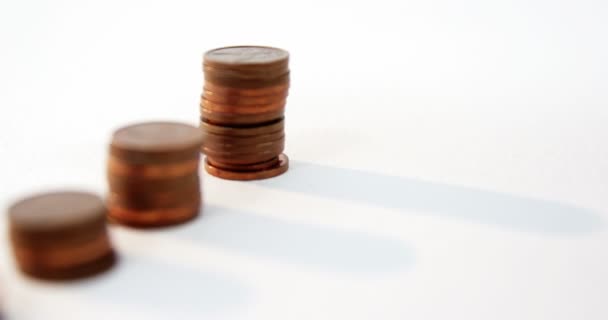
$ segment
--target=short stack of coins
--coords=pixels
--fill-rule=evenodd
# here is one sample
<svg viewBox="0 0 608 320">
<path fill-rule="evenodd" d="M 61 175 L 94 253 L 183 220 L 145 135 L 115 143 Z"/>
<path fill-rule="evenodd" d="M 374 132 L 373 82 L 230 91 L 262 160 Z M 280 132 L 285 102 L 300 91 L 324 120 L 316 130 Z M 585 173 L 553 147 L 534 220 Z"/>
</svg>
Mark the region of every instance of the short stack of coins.
<svg viewBox="0 0 608 320">
<path fill-rule="evenodd" d="M 63 191 L 40 194 L 21 200 L 9 208 L 9 223 L 10 237 L 16 262 L 20 270 L 26 274 L 37 278 L 58 280 L 63 279 L 73 279 L 92 275 L 108 269 L 115 263 L 115 255 L 111 245 L 106 225 L 106 208 L 101 198 L 90 193 L 73 191 Z"/>
<path fill-rule="evenodd" d="M 199 175 L 200 150 L 203 138 L 199 128 L 185 124 L 172 122 L 147 122 L 124 127 L 115 132 L 111 140 L 107 176 L 109 185 L 108 206 L 108 217 L 110 221 L 134 227 L 157 227 L 182 223 L 197 216 L 201 206 L 201 195 Z"/>
<path fill-rule="evenodd" d="M 201 129 L 204 135 L 204 143 L 201 151 L 206 155 L 205 168 L 208 173 L 221 178 L 235 180 L 249 180 L 270 178 L 281 174 L 288 170 L 288 158 L 283 152 L 285 146 L 284 115 L 289 86 L 288 52 L 278 48 L 254 46 L 238 46 L 215 49 L 204 54 L 203 68 L 205 80 L 200 106 L 201 114 Z"/>
</svg>

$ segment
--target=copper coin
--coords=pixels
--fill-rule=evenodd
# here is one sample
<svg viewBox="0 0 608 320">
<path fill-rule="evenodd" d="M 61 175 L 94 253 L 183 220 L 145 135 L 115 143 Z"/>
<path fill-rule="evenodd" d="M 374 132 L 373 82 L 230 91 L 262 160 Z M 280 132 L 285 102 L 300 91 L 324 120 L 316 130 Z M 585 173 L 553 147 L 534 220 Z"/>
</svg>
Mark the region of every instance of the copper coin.
<svg viewBox="0 0 608 320">
<path fill-rule="evenodd" d="M 222 74 L 229 74 L 230 76 L 239 77 L 271 78 L 289 71 L 289 61 L 285 60 L 273 65 L 245 65 L 223 66 L 220 67 L 203 61 L 202 66 L 203 72 L 207 73 Z"/>
<path fill-rule="evenodd" d="M 247 127 L 240 127 L 222 126 L 209 123 L 204 120 L 200 122 L 200 128 L 203 133 L 220 135 L 227 136 L 246 137 L 251 136 L 255 136 L 283 131 L 284 129 L 284 121 L 282 118 L 276 120 L 273 122 L 263 125 L 258 125 Z"/>
<path fill-rule="evenodd" d="M 241 106 L 258 105 L 262 105 L 274 103 L 278 101 L 282 101 L 286 99 L 288 95 L 288 90 L 274 94 L 268 95 L 248 97 L 249 96 L 228 95 L 218 94 L 212 91 L 204 90 L 202 96 L 201 94 L 201 99 L 205 99 L 215 103 L 233 105 Z"/>
<path fill-rule="evenodd" d="M 217 153 L 224 153 L 232 155 L 245 154 L 251 153 L 262 152 L 269 150 L 282 149 L 285 143 L 285 137 L 279 139 L 262 143 L 247 145 L 239 145 L 219 144 L 209 143 L 203 146 L 201 150 L 205 153 L 205 151 L 214 151 Z"/>
<path fill-rule="evenodd" d="M 169 208 L 200 202 L 201 195 L 200 192 L 200 186 L 193 186 L 186 189 L 158 192 L 136 193 L 111 193 L 109 196 L 111 202 L 118 204 L 123 207 L 131 209 L 146 209 Z"/>
<path fill-rule="evenodd" d="M 181 199 L 169 197 L 165 198 L 146 198 L 122 197 L 115 195 L 112 199 L 116 205 L 119 205 L 125 209 L 134 210 L 154 210 L 166 208 L 172 208 L 186 205 L 194 203 L 197 203 L 197 198 L 200 202 L 200 193 L 197 194 L 181 195 Z"/>
<path fill-rule="evenodd" d="M 98 217 L 97 221 L 80 225 L 79 227 L 67 228 L 62 231 L 56 231 L 52 229 L 29 232 L 25 230 L 10 232 L 10 237 L 12 242 L 20 245 L 40 248 L 74 244 L 88 241 L 96 236 L 100 232 L 104 231 L 105 217 Z"/>
<path fill-rule="evenodd" d="M 258 89 L 262 89 L 279 85 L 286 84 L 288 85 L 290 82 L 290 76 L 289 72 L 288 72 L 278 77 L 269 79 L 245 79 L 226 77 L 221 76 L 214 74 L 204 73 L 205 85 L 209 84 L 213 84 L 217 86 L 223 86 L 238 89 L 254 90 Z"/>
<path fill-rule="evenodd" d="M 184 206 L 169 208 L 164 208 L 144 210 L 138 210 L 126 208 L 109 200 L 108 203 L 109 214 L 108 218 L 110 222 L 141 228 L 150 228 L 166 226 L 184 223 L 198 216 L 200 209 L 200 203 L 194 203 Z"/>
<path fill-rule="evenodd" d="M 45 248 L 19 245 L 15 246 L 15 252 L 16 260 L 27 269 L 35 268 L 55 270 L 60 269 L 66 269 L 93 261 L 108 253 L 108 249 L 110 245 L 109 239 L 105 233 L 99 233 L 95 238 L 85 242 L 67 245 L 45 246 Z"/>
<path fill-rule="evenodd" d="M 54 234 L 50 232 L 31 234 L 20 232 L 10 232 L 10 238 L 13 243 L 20 246 L 33 247 L 38 249 L 53 248 L 59 246 L 65 246 L 78 245 L 83 242 L 87 242 L 96 237 L 99 232 L 103 232 L 104 227 L 98 225 L 92 224 L 85 227 L 83 226 L 77 229 L 69 230 L 65 232 Z"/>
<path fill-rule="evenodd" d="M 203 154 L 206 151 L 213 151 L 221 153 L 231 154 L 233 155 L 250 153 L 261 152 L 268 150 L 283 149 L 285 143 L 285 139 L 284 137 L 277 140 L 257 144 L 247 145 L 235 145 L 217 144 L 209 143 L 205 144 L 202 148 Z"/>
<path fill-rule="evenodd" d="M 220 68 L 266 68 L 287 63 L 289 58 L 289 53 L 285 50 L 273 47 L 259 46 L 233 46 L 220 48 L 207 51 L 204 55 L 204 65 L 213 66 Z"/>
<path fill-rule="evenodd" d="M 107 179 L 109 186 L 110 192 L 118 193 L 131 192 L 160 192 L 172 190 L 177 190 L 200 184 L 198 172 L 184 176 L 161 179 L 139 178 L 127 177 L 115 175 L 111 172 L 107 172 Z"/>
<path fill-rule="evenodd" d="M 102 200 L 96 195 L 84 192 L 72 191 L 59 192 L 43 193 L 26 198 L 16 203 L 8 209 L 9 221 L 12 239 L 26 245 L 34 245 L 45 244 L 55 241 L 69 241 L 73 239 L 89 240 L 95 233 L 104 231 L 104 218 L 106 210 Z"/>
<path fill-rule="evenodd" d="M 201 101 L 201 107 L 211 112 L 230 113 L 242 115 L 254 114 L 267 113 L 279 110 L 284 110 L 286 104 L 286 100 L 276 101 L 268 104 L 248 105 L 242 105 L 222 104 L 213 102 L 203 98 Z"/>
<path fill-rule="evenodd" d="M 198 177 L 181 181 L 169 187 L 149 188 L 140 188 L 135 185 L 137 187 L 129 188 L 135 184 L 121 186 L 118 188 L 110 190 L 110 194 L 116 194 L 123 198 L 133 198 L 134 200 L 145 199 L 154 200 L 158 198 L 160 202 L 164 198 L 168 197 L 183 198 L 188 195 L 195 193 L 200 193 L 201 184 L 200 183 L 200 178 Z"/>
<path fill-rule="evenodd" d="M 9 207 L 9 231 L 14 254 L 19 268 L 25 273 L 36 277 L 45 278 L 67 278 L 85 276 L 79 271 L 82 266 L 93 266 L 85 269 L 99 271 L 106 268 L 98 268 L 103 262 L 104 257 L 113 254 L 104 220 L 106 209 L 102 200 L 95 195 L 89 193 L 70 191 L 39 194 L 22 200 Z"/>
<path fill-rule="evenodd" d="M 202 143 L 202 137 L 199 130 L 195 127 L 185 124 L 173 122 L 147 122 L 124 127 L 116 131 L 113 135 L 110 147 L 110 151 L 111 155 L 131 163 L 164 163 L 195 159 L 198 150 Z"/>
<path fill-rule="evenodd" d="M 196 159 L 180 162 L 161 164 L 131 164 L 117 158 L 110 156 L 108 160 L 108 171 L 114 175 L 119 176 L 138 178 L 148 178 L 152 179 L 157 178 L 169 178 L 182 176 L 198 172 L 200 159 L 197 157 Z"/>
<path fill-rule="evenodd" d="M 221 72 L 225 70 L 230 71 L 236 72 L 239 74 L 251 75 L 254 74 L 264 74 L 264 72 L 268 72 L 270 70 L 274 71 L 273 74 L 280 73 L 281 70 L 289 70 L 289 59 L 280 60 L 272 64 L 227 64 L 219 65 L 209 61 L 204 58 L 202 63 L 203 71 L 206 69 L 211 69 L 211 72 L 218 70 L 217 72 Z"/>
<path fill-rule="evenodd" d="M 208 159 L 212 159 L 212 162 L 229 164 L 238 165 L 245 165 L 267 161 L 277 156 L 280 152 L 273 151 L 269 151 L 259 152 L 248 154 L 240 154 L 237 156 L 229 155 L 214 153 L 207 151 L 206 155 Z"/>
<path fill-rule="evenodd" d="M 19 269 L 25 274 L 31 277 L 48 280 L 68 280 L 79 279 L 93 276 L 104 272 L 112 268 L 115 264 L 117 260 L 117 257 L 113 250 L 92 261 L 66 268 L 48 268 L 35 264 L 23 264 L 19 265 Z M 34 256 L 38 256 L 37 252 Z"/>
<path fill-rule="evenodd" d="M 262 126 L 283 118 L 286 110 L 282 109 L 266 113 L 254 114 L 233 114 L 216 112 L 212 112 L 204 108 L 200 108 L 202 121 L 214 124 L 224 126 L 244 127 L 246 126 L 250 127 L 259 125 Z"/>
<path fill-rule="evenodd" d="M 284 149 L 284 141 L 278 141 L 272 144 L 268 144 L 261 148 L 257 148 L 245 147 L 242 149 L 235 148 L 231 149 L 219 149 L 205 148 L 201 151 L 209 157 L 215 158 L 217 161 L 221 158 L 240 159 L 251 158 L 251 156 L 255 156 L 263 154 L 272 154 L 277 155 L 281 153 Z M 248 161 L 247 164 L 256 162 Z M 226 162 L 229 163 L 235 163 L 233 162 Z"/>
<path fill-rule="evenodd" d="M 285 154 L 279 155 L 279 163 L 273 167 L 263 170 L 251 172 L 245 171 L 232 171 L 224 169 L 221 169 L 210 164 L 207 159 L 205 163 L 205 168 L 208 173 L 212 175 L 223 179 L 234 180 L 239 180 L 243 181 L 248 180 L 254 180 L 265 179 L 277 176 L 287 171 L 289 162 L 288 158 Z"/>
<path fill-rule="evenodd" d="M 237 165 L 229 164 L 214 162 L 208 158 L 205 160 L 212 166 L 221 169 L 230 171 L 245 172 L 257 171 L 269 169 L 279 164 L 279 156 L 276 157 L 269 160 L 258 163 L 255 163 L 243 165 Z"/>
<path fill-rule="evenodd" d="M 229 166 L 250 166 L 250 165 L 269 161 L 272 159 L 277 157 L 280 153 L 275 151 L 266 151 L 262 152 L 247 154 L 243 154 L 238 156 L 217 154 L 209 152 L 206 153 L 207 159 L 211 159 L 211 163 L 217 163 L 224 164 L 224 167 Z"/>
<path fill-rule="evenodd" d="M 226 77 L 240 79 L 256 79 L 260 80 L 271 79 L 279 77 L 284 74 L 289 72 L 287 64 L 284 64 L 270 67 L 260 68 L 219 68 L 203 64 L 203 73 L 222 77 Z"/>
<path fill-rule="evenodd" d="M 119 199 L 124 203 L 136 204 L 137 203 L 148 203 L 151 205 L 156 204 L 159 206 L 163 206 L 170 202 L 178 202 L 200 197 L 201 185 L 192 184 L 179 189 L 154 191 L 143 189 L 145 190 L 137 190 L 119 193 L 113 192 L 109 193 L 108 197 Z"/>
<path fill-rule="evenodd" d="M 273 133 L 254 136 L 245 136 L 247 137 L 218 135 L 209 133 L 204 134 L 205 141 L 204 145 L 206 148 L 210 144 L 218 145 L 237 146 L 252 146 L 265 143 L 272 142 L 283 139 L 285 135 L 283 131 L 278 131 Z"/>
<path fill-rule="evenodd" d="M 210 91 L 216 94 L 221 95 L 231 95 L 252 97 L 259 96 L 264 96 L 269 95 L 278 94 L 285 91 L 289 89 L 289 83 L 282 83 L 262 88 L 246 89 L 248 88 L 237 88 L 226 86 L 221 85 L 210 82 L 205 82 L 204 86 L 204 90 Z"/>
</svg>

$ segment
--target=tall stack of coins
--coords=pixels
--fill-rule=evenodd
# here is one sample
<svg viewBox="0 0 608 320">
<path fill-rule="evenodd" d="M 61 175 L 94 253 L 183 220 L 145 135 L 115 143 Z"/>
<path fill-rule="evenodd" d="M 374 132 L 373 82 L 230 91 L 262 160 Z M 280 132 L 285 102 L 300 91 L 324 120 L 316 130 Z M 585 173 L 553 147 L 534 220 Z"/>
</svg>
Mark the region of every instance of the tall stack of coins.
<svg viewBox="0 0 608 320">
<path fill-rule="evenodd" d="M 115 132 L 111 140 L 107 176 L 109 184 L 108 209 L 108 216 L 111 221 L 135 227 L 156 227 L 181 223 L 196 217 L 200 211 L 201 197 L 199 174 L 200 150 L 203 138 L 199 128 L 185 124 L 170 122 L 147 122 L 124 127 Z"/>
<path fill-rule="evenodd" d="M 37 195 L 20 201 L 9 208 L 9 229 L 13 250 L 18 267 L 26 274 L 35 277 L 45 279 L 69 279 L 89 276 L 108 269 L 114 264 L 115 258 L 108 235 L 106 225 L 106 209 L 101 198 L 92 194 L 80 192 L 57 192 Z"/>
<path fill-rule="evenodd" d="M 253 46 L 236 46 L 216 49 L 206 52 L 204 56 L 203 67 L 205 82 L 201 99 L 201 129 L 204 135 L 204 143 L 202 151 L 206 156 L 205 167 L 208 173 L 221 178 L 236 180 L 248 180 L 270 178 L 284 173 L 288 168 L 288 158 L 283 152 L 285 144 L 284 123 L 284 115 L 289 86 L 288 52 L 277 48 Z"/>
</svg>

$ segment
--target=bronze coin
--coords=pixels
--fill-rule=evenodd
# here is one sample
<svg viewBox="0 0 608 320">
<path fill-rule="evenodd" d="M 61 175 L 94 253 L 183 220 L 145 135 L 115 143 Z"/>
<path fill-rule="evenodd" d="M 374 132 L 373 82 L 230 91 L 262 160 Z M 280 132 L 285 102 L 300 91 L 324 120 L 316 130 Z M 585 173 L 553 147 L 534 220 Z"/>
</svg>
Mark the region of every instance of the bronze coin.
<svg viewBox="0 0 608 320">
<path fill-rule="evenodd" d="M 108 253 L 108 248 L 110 248 L 110 242 L 106 232 L 96 234 L 96 237 L 85 242 L 81 242 L 68 245 L 45 246 L 44 248 L 19 245 L 15 245 L 15 256 L 21 265 L 46 269 L 63 269 L 87 263 L 96 259 Z"/>
<path fill-rule="evenodd" d="M 140 187 L 140 185 L 146 185 L 146 180 L 133 181 L 124 182 L 118 179 L 115 181 L 119 188 L 110 189 L 110 194 L 117 194 L 123 197 L 131 197 L 138 198 L 142 197 L 153 198 L 163 195 L 175 195 L 176 197 L 185 195 L 192 192 L 200 190 L 200 177 L 197 175 L 186 176 L 175 179 L 158 180 L 154 181 L 157 185 L 153 188 L 149 187 Z"/>
<path fill-rule="evenodd" d="M 262 126 L 283 118 L 285 112 L 284 108 L 266 113 L 254 114 L 234 114 L 215 112 L 211 112 L 204 108 L 200 108 L 202 121 L 214 124 L 224 126 L 242 127 L 247 126 L 249 127 L 258 125 Z"/>
<path fill-rule="evenodd" d="M 79 279 L 93 276 L 104 272 L 114 266 L 117 260 L 117 257 L 114 251 L 110 251 L 102 256 L 94 260 L 78 265 L 72 266 L 68 268 L 48 268 L 35 264 L 19 264 L 18 267 L 23 273 L 31 277 L 48 280 L 68 280 Z"/>
<path fill-rule="evenodd" d="M 89 264 L 98 265 L 98 260 L 102 257 L 111 253 L 112 249 L 108 236 L 104 221 L 107 210 L 102 200 L 95 195 L 83 192 L 67 191 L 40 194 L 21 200 L 9 208 L 9 231 L 14 254 L 19 268 L 25 273 L 33 276 L 45 278 L 43 275 L 60 273 L 66 276 L 80 276 L 76 269 Z"/>
<path fill-rule="evenodd" d="M 285 50 L 273 47 L 259 46 L 232 46 L 219 48 L 207 51 L 204 55 L 204 65 L 213 66 L 220 68 L 268 68 L 278 65 L 287 63 L 289 58 L 289 53 Z"/>
<path fill-rule="evenodd" d="M 220 135 L 225 136 L 247 137 L 268 134 L 278 132 L 284 130 L 284 120 L 281 118 L 273 122 L 263 125 L 259 125 L 248 127 L 241 127 L 221 126 L 206 122 L 203 119 L 200 123 L 200 128 L 203 133 Z"/>
<path fill-rule="evenodd" d="M 267 151 L 247 154 L 231 155 L 221 154 L 210 152 L 206 152 L 207 159 L 211 159 L 211 163 L 218 163 L 226 165 L 241 166 L 250 166 L 250 165 L 269 161 L 272 159 L 277 157 L 283 150 L 275 150 L 273 151 Z"/>
<path fill-rule="evenodd" d="M 137 190 L 119 193 L 113 192 L 109 193 L 108 197 L 111 197 L 115 199 L 119 199 L 125 203 L 146 203 L 162 205 L 164 203 L 174 201 L 176 202 L 189 200 L 195 197 L 199 197 L 201 188 L 200 184 L 192 184 L 179 189 L 154 191 L 143 189 L 145 190 Z"/>
<path fill-rule="evenodd" d="M 251 65 L 217 66 L 212 64 L 208 64 L 204 60 L 202 64 L 202 69 L 204 73 L 221 74 L 226 74 L 237 78 L 240 77 L 246 78 L 250 77 L 261 78 L 271 78 L 289 71 L 289 61 L 285 60 L 275 64 L 266 66 L 260 65 L 257 66 Z"/>
<path fill-rule="evenodd" d="M 132 164 L 155 164 L 162 163 L 181 162 L 200 158 L 197 158 L 197 154 L 191 150 L 185 152 L 150 153 L 126 152 L 122 150 L 117 150 L 116 148 L 110 147 L 110 156 L 114 157 L 119 158 L 124 161 L 127 161 Z"/>
<path fill-rule="evenodd" d="M 137 192 L 162 192 L 172 190 L 177 190 L 200 184 L 198 172 L 184 176 L 161 179 L 139 178 L 119 176 L 120 175 L 115 175 L 111 172 L 107 172 L 107 176 L 110 192 L 118 193 Z"/>
<path fill-rule="evenodd" d="M 216 94 L 221 95 L 231 95 L 252 97 L 269 95 L 278 94 L 285 91 L 289 89 L 289 83 L 282 83 L 262 88 L 255 88 L 251 89 L 243 88 L 235 88 L 228 86 L 224 86 L 210 82 L 205 82 L 204 86 L 204 90 L 210 91 Z"/>
<path fill-rule="evenodd" d="M 110 151 L 111 155 L 131 163 L 162 163 L 196 159 L 197 150 L 198 150 L 202 143 L 202 137 L 199 130 L 192 126 L 185 124 L 173 122 L 146 122 L 124 127 L 116 131 L 113 135 L 110 147 Z"/>
<path fill-rule="evenodd" d="M 206 154 L 207 158 L 212 160 L 212 162 L 229 164 L 238 165 L 245 165 L 263 162 L 271 159 L 277 156 L 280 152 L 271 151 L 259 152 L 247 154 L 240 154 L 237 156 L 215 153 L 207 151 Z"/>
<path fill-rule="evenodd" d="M 279 156 L 279 163 L 272 167 L 264 170 L 249 172 L 251 171 L 232 171 L 224 169 L 221 169 L 210 164 L 209 159 L 206 159 L 205 166 L 206 171 L 210 174 L 217 177 L 224 179 L 233 180 L 239 180 L 243 181 L 248 180 L 254 180 L 265 179 L 277 176 L 287 171 L 289 162 L 288 158 L 284 153 Z"/>
<path fill-rule="evenodd" d="M 211 158 L 224 163 L 250 164 L 264 161 L 278 155 L 283 152 L 284 148 L 284 143 L 279 143 L 266 148 L 252 151 L 244 150 L 240 150 L 236 149 L 227 151 L 223 150 L 218 150 L 208 149 L 202 150 L 204 154 Z M 256 161 L 247 159 L 258 159 L 262 157 L 266 159 L 264 160 Z M 223 159 L 231 159 L 228 161 L 223 161 Z"/>
<path fill-rule="evenodd" d="M 201 94 L 201 99 L 205 99 L 212 102 L 220 104 L 224 104 L 240 106 L 261 105 L 271 104 L 280 101 L 286 100 L 288 94 L 288 90 L 274 94 L 269 95 L 255 96 L 249 96 L 227 95 L 218 94 L 204 89 L 202 96 Z"/>
<path fill-rule="evenodd" d="M 218 153 L 224 153 L 232 155 L 245 154 L 258 152 L 262 152 L 270 150 L 281 149 L 284 147 L 285 142 L 285 138 L 283 136 L 282 138 L 272 141 L 254 144 L 249 144 L 235 145 L 216 143 L 209 143 L 204 145 L 201 150 L 205 153 L 205 151 L 210 151 Z"/>
<path fill-rule="evenodd" d="M 262 89 L 279 85 L 286 84 L 288 85 L 290 82 L 290 75 L 288 71 L 287 73 L 275 78 L 262 80 L 258 79 L 245 79 L 225 77 L 220 76 L 213 74 L 208 73 L 204 74 L 205 86 L 209 84 L 213 84 L 217 86 L 221 86 L 228 87 L 235 89 L 244 89 L 249 90 Z"/>
<path fill-rule="evenodd" d="M 203 108 L 211 112 L 229 113 L 242 115 L 255 114 L 262 114 L 271 112 L 279 110 L 284 110 L 286 104 L 286 100 L 277 101 L 267 104 L 251 105 L 247 105 L 243 106 L 241 105 L 221 104 L 213 102 L 203 98 L 200 105 L 202 109 Z"/>
<path fill-rule="evenodd" d="M 254 136 L 248 136 L 244 137 L 238 136 L 232 136 L 218 135 L 209 133 L 205 133 L 204 136 L 205 141 L 204 146 L 207 147 L 211 144 L 217 145 L 236 146 L 252 146 L 276 141 L 284 138 L 285 135 L 283 131 L 278 131 L 273 133 Z"/>
<path fill-rule="evenodd" d="M 11 241 L 14 245 L 28 247 L 43 250 L 46 248 L 52 248 L 60 246 L 66 246 L 77 245 L 81 243 L 86 242 L 94 238 L 100 233 L 106 232 L 104 230 L 103 222 L 100 221 L 99 224 L 93 224 L 70 230 L 60 233 L 53 233 L 49 232 L 39 233 L 29 233 L 17 231 L 13 227 L 9 227 L 9 236 Z"/>
<path fill-rule="evenodd" d="M 186 199 L 186 196 L 182 196 L 183 199 L 173 198 L 162 198 L 164 199 L 154 198 L 138 199 L 131 197 L 121 197 L 117 195 L 113 199 L 114 203 L 126 209 L 133 210 L 154 210 L 166 208 L 172 208 L 189 204 L 196 203 L 198 198 L 200 202 L 200 193 L 196 195 L 189 195 L 190 199 Z"/>
<path fill-rule="evenodd" d="M 55 241 L 70 241 L 74 239 L 88 239 L 96 233 L 104 231 L 104 218 L 106 211 L 103 201 L 96 195 L 84 192 L 72 191 L 64 191 L 38 194 L 21 200 L 12 205 L 8 210 L 9 225 L 12 240 L 29 245 L 44 244 Z"/>
<path fill-rule="evenodd" d="M 227 70 L 245 74 L 250 75 L 250 74 L 261 73 L 268 70 L 273 70 L 276 72 L 280 72 L 280 70 L 287 70 L 289 67 L 289 59 L 281 60 L 271 64 L 224 64 L 222 65 L 216 64 L 207 60 L 203 59 L 202 67 L 204 72 L 205 68 L 210 68 L 214 70 Z"/>
<path fill-rule="evenodd" d="M 225 153 L 231 155 L 245 154 L 250 153 L 261 152 L 278 149 L 283 150 L 285 142 L 285 138 L 284 137 L 277 140 L 257 144 L 247 145 L 235 145 L 217 144 L 209 143 L 204 145 L 201 150 L 205 153 L 205 151 L 214 151 L 218 153 Z"/>
<path fill-rule="evenodd" d="M 200 159 L 187 160 L 182 162 L 159 164 L 134 164 L 128 163 L 120 159 L 110 156 L 108 160 L 108 171 L 114 175 L 119 176 L 138 178 L 148 178 L 152 179 L 159 178 L 169 178 L 183 176 L 198 172 Z"/>
<path fill-rule="evenodd" d="M 200 190 L 200 186 L 192 186 L 186 189 L 159 192 L 135 193 L 112 193 L 108 196 L 112 200 L 108 200 L 125 208 L 132 209 L 146 209 L 169 208 L 200 202 L 201 195 Z"/>
<path fill-rule="evenodd" d="M 230 171 L 245 172 L 257 171 L 269 169 L 279 164 L 279 156 L 263 162 L 244 165 L 237 165 L 221 163 L 214 162 L 207 158 L 206 161 L 212 166 L 221 169 Z"/>
<path fill-rule="evenodd" d="M 112 202 L 109 198 L 108 205 L 109 213 L 108 218 L 110 222 L 117 223 L 129 226 L 141 228 L 152 228 L 180 224 L 190 220 L 199 215 L 200 207 L 200 203 L 193 203 L 183 206 L 171 208 L 163 208 L 142 210 L 130 209 L 123 207 L 119 204 Z"/>
<path fill-rule="evenodd" d="M 203 64 L 203 73 L 211 75 L 221 77 L 240 79 L 256 79 L 260 80 L 271 79 L 279 77 L 284 74 L 289 72 L 287 63 L 279 65 L 270 67 L 260 68 L 220 68 Z"/>
</svg>

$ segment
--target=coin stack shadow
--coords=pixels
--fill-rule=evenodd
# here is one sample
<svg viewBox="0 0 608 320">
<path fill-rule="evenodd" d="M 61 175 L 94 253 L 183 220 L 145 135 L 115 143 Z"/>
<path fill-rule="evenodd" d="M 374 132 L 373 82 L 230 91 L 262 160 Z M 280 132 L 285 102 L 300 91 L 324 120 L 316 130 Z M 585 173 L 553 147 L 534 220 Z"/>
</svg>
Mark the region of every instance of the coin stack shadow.
<svg viewBox="0 0 608 320">
<path fill-rule="evenodd" d="M 201 195 L 199 175 L 200 150 L 202 143 L 202 135 L 199 128 L 185 124 L 170 122 L 147 122 L 124 127 L 114 133 L 110 147 L 107 176 L 110 190 L 107 201 L 109 221 L 115 222 L 135 227 L 157 227 L 185 222 L 197 216 L 201 206 Z"/>
<path fill-rule="evenodd" d="M 234 180 L 250 180 L 270 178 L 284 173 L 288 168 L 288 158 L 283 152 L 285 146 L 284 115 L 289 86 L 288 52 L 277 48 L 253 46 L 240 46 L 215 49 L 204 53 L 203 68 L 205 81 L 200 105 L 201 117 L 200 127 L 204 135 L 204 142 L 201 151 L 206 155 L 205 168 L 208 173 L 217 177 Z"/>
</svg>

